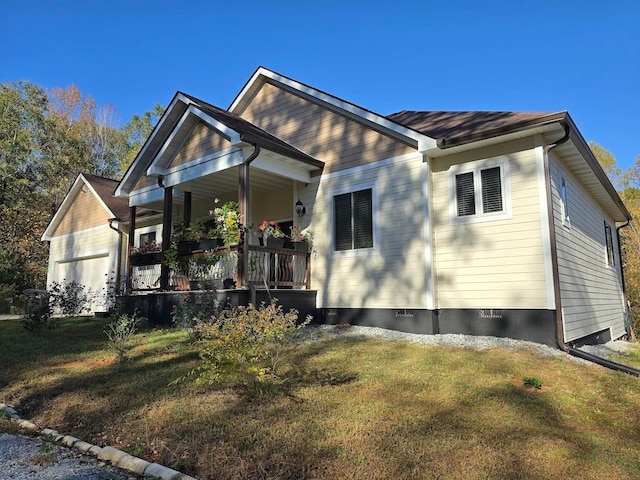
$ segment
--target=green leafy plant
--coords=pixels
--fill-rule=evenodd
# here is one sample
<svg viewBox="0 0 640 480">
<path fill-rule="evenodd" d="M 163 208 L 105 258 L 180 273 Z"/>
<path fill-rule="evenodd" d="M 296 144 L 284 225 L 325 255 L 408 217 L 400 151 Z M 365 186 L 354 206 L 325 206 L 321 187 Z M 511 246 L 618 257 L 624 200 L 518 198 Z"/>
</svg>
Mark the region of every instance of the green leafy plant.
<svg viewBox="0 0 640 480">
<path fill-rule="evenodd" d="M 222 309 L 226 307 L 226 301 L 219 301 L 214 291 L 204 295 L 190 295 L 186 296 L 176 305 L 174 305 L 171 314 L 172 320 L 172 324 L 177 327 L 184 329 L 192 342 L 200 339 L 200 331 L 199 324 L 205 324 L 211 322 L 212 318 L 219 314 Z"/>
<path fill-rule="evenodd" d="M 53 317 L 52 303 L 50 302 L 48 292 L 40 291 L 27 294 L 25 300 L 25 313 L 21 320 L 21 324 L 24 329 L 34 335 L 40 335 L 46 330 L 53 330 L 58 324 L 58 320 Z"/>
<path fill-rule="evenodd" d="M 534 377 L 524 377 L 523 380 L 523 385 L 527 388 L 531 388 L 540 389 L 542 388 L 542 384 L 540 380 L 538 378 Z"/>
<path fill-rule="evenodd" d="M 130 352 L 133 347 L 132 342 L 132 338 L 135 334 L 140 321 L 135 312 L 131 315 L 123 314 L 119 316 L 109 324 L 104 332 L 108 339 L 108 345 L 116 352 L 116 363 L 122 363 L 128 361 Z"/>
<path fill-rule="evenodd" d="M 244 389 L 251 394 L 265 393 L 283 381 L 279 374 L 284 366 L 282 362 L 285 348 L 298 332 L 310 322 L 310 317 L 298 325 L 298 312 L 292 309 L 286 314 L 274 299 L 270 304 L 263 304 L 257 308 L 253 305 L 236 307 L 221 311 L 207 323 L 199 322 L 197 327 L 203 340 L 199 345 L 199 354 L 203 364 L 195 371 L 198 382 L 207 384 L 228 383 Z"/>
<path fill-rule="evenodd" d="M 238 241 L 238 234 L 240 226 L 240 215 L 238 202 L 232 201 L 228 201 L 208 212 L 213 217 L 215 238 L 221 238 L 224 240 L 226 247 Z M 218 204 L 220 200 L 218 198 L 214 199 L 214 203 Z"/>
</svg>

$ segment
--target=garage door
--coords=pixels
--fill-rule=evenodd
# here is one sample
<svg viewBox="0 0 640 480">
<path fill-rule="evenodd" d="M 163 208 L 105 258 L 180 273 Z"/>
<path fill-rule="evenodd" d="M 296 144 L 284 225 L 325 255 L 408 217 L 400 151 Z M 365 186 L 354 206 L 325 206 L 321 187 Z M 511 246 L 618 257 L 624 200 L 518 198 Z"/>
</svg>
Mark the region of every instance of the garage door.
<svg viewBox="0 0 640 480">
<path fill-rule="evenodd" d="M 55 281 L 60 282 L 64 281 L 69 282 L 75 281 L 83 285 L 94 293 L 103 294 L 105 289 L 109 267 L 109 254 L 103 256 L 70 260 L 71 261 L 59 262 L 57 265 Z M 91 306 L 91 312 L 104 311 L 104 297 L 98 294 Z"/>
</svg>

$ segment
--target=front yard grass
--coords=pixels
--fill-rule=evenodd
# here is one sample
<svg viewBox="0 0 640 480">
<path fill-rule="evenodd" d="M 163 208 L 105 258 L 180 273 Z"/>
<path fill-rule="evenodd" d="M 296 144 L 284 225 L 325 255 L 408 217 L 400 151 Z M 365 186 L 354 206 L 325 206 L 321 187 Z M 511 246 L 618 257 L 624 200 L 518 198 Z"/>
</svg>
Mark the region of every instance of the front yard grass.
<svg viewBox="0 0 640 480">
<path fill-rule="evenodd" d="M 157 461 L 203 479 L 402 478 L 482 479 L 497 478 L 560 479 L 579 477 L 585 479 L 640 479 L 640 379 L 562 357 L 544 357 L 527 350 L 490 349 L 481 351 L 368 339 L 346 338 L 298 345 L 287 352 L 289 388 L 280 394 L 248 398 L 225 386 L 202 387 L 188 380 L 175 383 L 198 365 L 198 356 L 183 330 L 144 330 L 136 335 L 130 363 L 117 365 L 103 335 L 106 319 L 69 319 L 44 337 L 32 337 L 24 332 L 17 321 L 0 321 L 0 399 L 34 422 L 100 445 L 112 445 L 149 460 Z M 541 382 L 541 389 L 524 387 L 524 378 L 535 378 Z M 0 430 L 12 430 L 8 420 L 0 419 Z"/>
</svg>

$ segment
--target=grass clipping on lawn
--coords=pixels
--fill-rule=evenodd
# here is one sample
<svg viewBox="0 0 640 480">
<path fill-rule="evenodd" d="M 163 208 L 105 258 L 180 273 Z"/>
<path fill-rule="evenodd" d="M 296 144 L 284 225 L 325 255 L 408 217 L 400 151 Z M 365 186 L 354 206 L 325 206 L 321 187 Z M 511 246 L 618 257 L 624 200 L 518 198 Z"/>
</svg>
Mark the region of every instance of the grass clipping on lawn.
<svg viewBox="0 0 640 480">
<path fill-rule="evenodd" d="M 187 381 L 169 385 L 198 366 L 198 353 L 182 329 L 146 330 L 137 333 L 129 363 L 116 365 L 103 333 L 107 319 L 69 319 L 46 338 L 34 338 L 23 331 L 17 321 L 0 322 L 0 399 L 34 422 L 100 445 L 110 445 L 204 479 L 277 478 L 365 478 L 369 479 L 412 478 L 474 479 L 497 478 L 564 479 L 579 476 L 584 479 L 640 479 L 640 384 L 637 378 L 562 357 L 542 357 L 531 351 L 499 349 L 477 350 L 410 344 L 405 342 L 352 338 L 333 339 L 294 345 L 285 352 L 287 388 L 280 394 L 249 398 L 221 385 L 203 387 Z M 525 388 L 523 378 L 539 378 L 541 389 Z M 8 430 L 8 420 L 0 419 L 0 429 Z"/>
</svg>

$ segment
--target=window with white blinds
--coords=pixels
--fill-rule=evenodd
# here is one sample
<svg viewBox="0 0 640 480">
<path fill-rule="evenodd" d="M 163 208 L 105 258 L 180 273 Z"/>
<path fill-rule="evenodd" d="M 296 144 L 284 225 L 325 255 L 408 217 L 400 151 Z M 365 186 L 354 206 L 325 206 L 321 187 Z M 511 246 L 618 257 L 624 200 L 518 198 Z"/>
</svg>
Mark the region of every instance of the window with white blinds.
<svg viewBox="0 0 640 480">
<path fill-rule="evenodd" d="M 508 196 L 508 162 L 492 160 L 459 165 L 452 168 L 451 197 L 451 218 L 453 223 L 466 223 L 470 222 L 494 220 L 510 217 L 510 208 Z"/>
<path fill-rule="evenodd" d="M 340 251 L 369 248 L 373 248 L 373 214 L 372 189 L 367 189 L 334 196 L 334 230 L 335 234 L 334 243 L 336 251 Z"/>
</svg>

